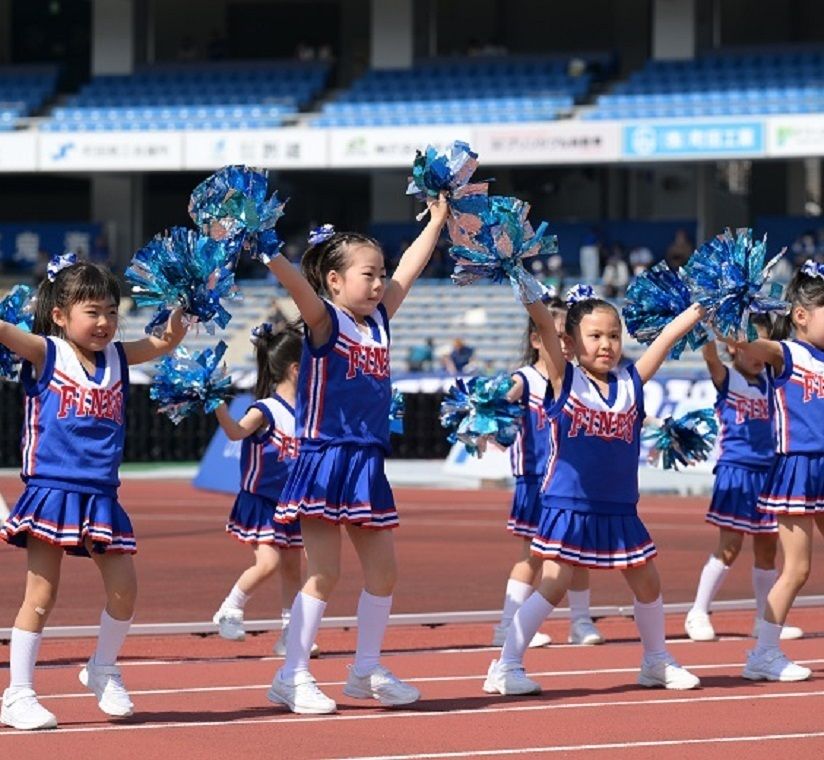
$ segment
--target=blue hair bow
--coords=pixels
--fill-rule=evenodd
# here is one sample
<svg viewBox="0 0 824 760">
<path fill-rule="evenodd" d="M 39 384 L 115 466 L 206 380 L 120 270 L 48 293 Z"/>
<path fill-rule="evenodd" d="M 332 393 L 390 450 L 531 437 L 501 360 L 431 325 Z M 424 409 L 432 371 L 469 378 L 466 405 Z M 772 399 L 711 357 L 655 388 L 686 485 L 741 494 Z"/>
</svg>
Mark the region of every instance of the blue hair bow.
<svg viewBox="0 0 824 760">
<path fill-rule="evenodd" d="M 50 282 L 54 282 L 58 273 L 64 269 L 77 263 L 77 255 L 71 251 L 63 254 L 58 254 L 52 257 L 47 267 L 47 278 Z"/>
<path fill-rule="evenodd" d="M 801 267 L 800 271 L 804 274 L 811 277 L 824 279 L 824 264 L 818 263 L 812 259 L 808 259 Z"/>
<path fill-rule="evenodd" d="M 577 284 L 568 289 L 565 295 L 565 302 L 568 308 L 581 301 L 594 299 L 597 297 L 592 286 L 587 284 Z"/>
<path fill-rule="evenodd" d="M 308 242 L 309 246 L 315 246 L 324 242 L 330 238 L 336 233 L 333 225 L 328 223 L 309 231 Z"/>
<path fill-rule="evenodd" d="M 250 335 L 250 339 L 253 345 L 257 345 L 260 339 L 265 336 L 271 335 L 273 331 L 273 323 L 265 322 L 252 328 Z"/>
</svg>

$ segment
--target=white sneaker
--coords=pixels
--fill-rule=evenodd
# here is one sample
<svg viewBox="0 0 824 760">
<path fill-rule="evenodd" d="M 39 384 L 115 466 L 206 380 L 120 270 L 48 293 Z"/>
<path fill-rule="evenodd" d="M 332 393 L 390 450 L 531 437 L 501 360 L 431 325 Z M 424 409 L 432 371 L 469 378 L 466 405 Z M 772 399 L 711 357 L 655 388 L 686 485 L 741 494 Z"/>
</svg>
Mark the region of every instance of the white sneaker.
<svg viewBox="0 0 824 760">
<path fill-rule="evenodd" d="M 666 657 L 653 659 L 644 658 L 637 681 L 639 685 L 646 687 L 661 687 L 673 690 L 686 690 L 700 687 L 700 679 L 678 664 L 671 656 L 667 655 Z"/>
<path fill-rule="evenodd" d="M 243 610 L 235 608 L 221 606 L 213 617 L 213 622 L 219 626 L 219 635 L 225 639 L 235 641 L 243 641 L 245 638 L 245 632 L 243 624 Z"/>
<path fill-rule="evenodd" d="M 273 647 L 273 653 L 277 656 L 282 657 L 286 657 L 286 640 L 288 632 L 288 625 L 282 628 L 280 634 Z M 314 642 L 310 650 L 310 658 L 315 658 L 319 656 L 319 647 L 317 643 Z"/>
<path fill-rule="evenodd" d="M 685 631 L 690 639 L 694 641 L 713 641 L 717 638 L 708 614 L 699 611 L 691 610 L 687 615 L 684 625 Z"/>
<path fill-rule="evenodd" d="M 400 680 L 385 667 L 378 665 L 369 675 L 361 677 L 356 675 L 352 666 L 349 666 L 347 680 L 342 692 L 347 696 L 359 699 L 375 699 L 385 706 L 398 706 L 412 703 L 420 699 L 420 693 L 417 688 Z"/>
<path fill-rule="evenodd" d="M 760 651 L 755 649 L 748 652 L 747 663 L 741 675 L 746 679 L 757 681 L 762 680 L 788 682 L 807 680 L 811 675 L 810 669 L 790 661 L 779 648 L 771 648 Z"/>
<path fill-rule="evenodd" d="M 783 625 L 779 637 L 782 640 L 792 640 L 802 638 L 805 632 L 800 628 L 796 626 Z M 758 638 L 763 618 L 755 618 L 752 633 L 753 638 Z"/>
<path fill-rule="evenodd" d="M 585 618 L 578 618 L 571 621 L 568 639 L 568 643 L 580 645 L 598 645 L 604 643 L 604 638 L 590 617 Z"/>
<path fill-rule="evenodd" d="M 486 679 L 483 685 L 483 691 L 487 693 L 497 693 L 503 695 L 518 695 L 537 694 L 542 691 L 540 684 L 528 678 L 523 667 L 519 664 L 503 663 L 497 660 L 493 660 L 489 667 Z"/>
<path fill-rule="evenodd" d="M 266 697 L 272 702 L 286 705 L 292 712 L 300 714 L 328 714 L 336 712 L 337 708 L 336 702 L 324 694 L 317 686 L 314 677 L 307 671 L 296 673 L 292 679 L 282 679 L 280 671 L 277 672 Z"/>
<path fill-rule="evenodd" d="M 0 722 L 15 729 L 24 730 L 35 730 L 53 728 L 57 728 L 57 718 L 40 704 L 34 691 L 29 688 L 7 688 L 3 693 L 0 711 Z"/>
<path fill-rule="evenodd" d="M 116 665 L 108 666 L 96 665 L 90 660 L 79 673 L 79 681 L 96 695 L 100 709 L 105 713 L 114 717 L 126 717 L 132 715 L 134 706 L 123 683 L 120 670 Z"/>
<path fill-rule="evenodd" d="M 546 646 L 550 644 L 552 640 L 550 635 L 540 632 L 535 633 L 530 642 L 527 648 L 537 648 Z M 509 626 L 496 625 L 494 629 L 492 644 L 494 646 L 503 646 L 506 639 L 507 632 Z"/>
</svg>

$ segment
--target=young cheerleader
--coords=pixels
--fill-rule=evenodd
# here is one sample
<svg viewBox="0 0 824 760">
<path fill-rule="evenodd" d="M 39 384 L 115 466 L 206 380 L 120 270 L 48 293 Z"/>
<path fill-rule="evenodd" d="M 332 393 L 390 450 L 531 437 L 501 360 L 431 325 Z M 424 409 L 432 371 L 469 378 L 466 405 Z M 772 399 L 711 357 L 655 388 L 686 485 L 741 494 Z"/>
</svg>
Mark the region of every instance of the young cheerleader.
<svg viewBox="0 0 824 760">
<path fill-rule="evenodd" d="M 599 299 L 589 298 L 572 303 L 566 318 L 566 332 L 578 365 L 566 360 L 551 315 L 539 301 L 526 306 L 538 329 L 547 352 L 547 379 L 553 395 L 546 400 L 552 448 L 542 488 L 543 511 L 531 551 L 543 559 L 541 583 L 516 613 L 498 660 L 492 661 L 483 688 L 487 693 L 526 694 L 541 692 L 540 685 L 526 677 L 522 662 L 529 641 L 569 588 L 575 566 L 621 568 L 635 598 L 635 620 L 645 652 L 638 681 L 642 685 L 688 690 L 699 685 L 699 679 L 678 664 L 666 650 L 660 580 L 653 559 L 657 550 L 637 514 L 640 431 L 643 415 L 643 384 L 657 371 L 672 346 L 702 318 L 702 309 L 692 305 L 669 323 L 636 363 L 620 366 L 622 327 L 619 315 L 612 305 Z"/>
<path fill-rule="evenodd" d="M 354 665 L 350 667 L 343 693 L 353 698 L 376 699 L 387 706 L 411 703 L 419 699 L 418 689 L 401 681 L 379 663 L 382 640 L 388 620 L 396 576 L 395 553 L 391 529 L 399 524 L 392 494 L 382 465 L 388 445 L 391 392 L 389 365 L 389 323 L 430 258 L 447 215 L 448 205 L 443 197 L 429 202 L 430 220 L 414 243 L 407 249 L 388 283 L 381 249 L 374 239 L 355 233 L 327 233 L 311 238 L 299 271 L 280 255 L 269 259 L 268 266 L 292 296 L 306 325 L 296 404 L 296 424 L 300 441 L 298 459 L 280 498 L 275 519 L 287 522 L 300 518 L 309 577 L 293 603 L 284 664 L 276 674 L 267 697 L 299 713 L 330 713 L 336 710 L 335 702 L 320 691 L 308 669 L 309 653 L 329 597 L 340 575 L 341 528 L 344 524 L 361 564 L 366 583 L 358 604 L 358 634 Z"/>
<path fill-rule="evenodd" d="M 731 347 L 732 367 L 723 365 L 713 341 L 703 346 L 703 356 L 718 394 L 715 409 L 721 425 L 719 440 L 720 453 L 714 471 L 716 478 L 706 521 L 719 527 L 719 545 L 703 567 L 694 603 L 685 620 L 685 632 L 694 642 L 715 640 L 715 632 L 709 617 L 710 606 L 734 561 L 740 553 L 745 535 L 752 535 L 754 560 L 751 577 L 756 601 L 756 615 L 753 635 L 757 637 L 763 617 L 768 592 L 776 580 L 777 523 L 774 515 L 756 510 L 756 503 L 774 456 L 775 444 L 773 430 L 773 394 L 767 379 L 763 360 Z M 769 317 L 759 315 L 754 321 L 760 338 L 767 338 L 771 327 Z M 786 625 L 781 632 L 781 639 L 799 638 L 804 633 L 798 628 Z"/>
<path fill-rule="evenodd" d="M 521 556 L 513 567 L 507 582 L 501 621 L 494 629 L 493 646 L 503 646 L 508 629 L 517 610 L 532 592 L 541 575 L 541 559 L 529 550 L 538 526 L 542 510 L 540 480 L 546 469 L 550 442 L 544 404 L 547 388 L 547 372 L 548 356 L 535 323 L 531 318 L 527 327 L 524 365 L 513 374 L 514 385 L 509 395 L 512 400 L 520 400 L 527 408 L 524 423 L 510 451 L 512 469 L 516 480 L 511 512 L 507 527 L 513 535 L 522 539 Z M 585 566 L 575 566 L 568 593 L 571 616 L 568 643 L 591 645 L 603 643 L 604 639 L 592 621 L 590 613 L 589 571 Z M 555 297 L 548 304 L 565 356 L 569 361 L 564 333 L 567 308 L 565 301 Z M 544 646 L 551 642 L 549 635 L 538 631 L 529 643 L 530 648 Z"/>
<path fill-rule="evenodd" d="M 283 525 L 274 521 L 277 501 L 297 456 L 294 413 L 297 379 L 302 343 L 300 333 L 292 327 L 274 334 L 271 324 L 263 324 L 253 330 L 252 337 L 257 363 L 256 400 L 238 422 L 232 418 L 225 403 L 218 406 L 214 414 L 229 440 L 242 440 L 240 463 L 241 487 L 226 525 L 226 532 L 254 549 L 255 563 L 242 573 L 214 616 L 222 637 L 231 640 L 244 640 L 243 620 L 245 604 L 256 589 L 280 568 L 283 628 L 274 648 L 275 654 L 284 655 L 290 608 L 301 583 L 301 554 L 302 542 L 299 521 Z"/>
<path fill-rule="evenodd" d="M 44 626 L 55 603 L 64 553 L 91 556 L 101 572 L 108 602 L 101 616 L 97 648 L 80 674 L 80 681 L 96 695 L 101 710 L 112 717 L 130 716 L 134 708 L 115 662 L 132 620 L 136 593 L 136 579 L 132 556 L 136 548 L 131 522 L 117 499 L 118 469 L 122 456 L 129 382 L 128 365 L 149 361 L 174 349 L 186 332 L 178 311 L 173 312 L 163 335 L 126 343 L 114 341 L 118 326 L 119 285 L 115 277 L 102 267 L 86 262 L 70 264 L 62 257 L 49 267 L 49 278 L 38 287 L 34 331 L 31 335 L 0 321 L 0 341 L 24 359 L 21 376 L 26 398 L 22 477 L 27 486 L 0 532 L 6 542 L 26 548 L 28 569 L 25 595 L 12 629 L 10 656 L 10 683 L 3 695 L 1 721 L 17 729 L 55 728 L 56 717 L 39 704 L 33 686 L 34 669 Z"/>
<path fill-rule="evenodd" d="M 812 670 L 789 660 L 780 648 L 781 630 L 792 604 L 809 576 L 812 552 L 813 524 L 824 534 L 824 266 L 809 259 L 795 274 L 788 286 L 785 298 L 791 305 L 789 317 L 779 321 L 786 322 L 774 332 L 785 339 L 732 343 L 734 348 L 766 362 L 775 394 L 776 453 L 757 504 L 758 509 L 776 516 L 779 530 L 778 538 L 784 557 L 781 573 L 769 593 L 755 648 L 748 655 L 743 677 L 751 680 L 796 681 L 808 679 Z M 790 324 L 794 333 L 793 339 L 786 339 Z"/>
</svg>

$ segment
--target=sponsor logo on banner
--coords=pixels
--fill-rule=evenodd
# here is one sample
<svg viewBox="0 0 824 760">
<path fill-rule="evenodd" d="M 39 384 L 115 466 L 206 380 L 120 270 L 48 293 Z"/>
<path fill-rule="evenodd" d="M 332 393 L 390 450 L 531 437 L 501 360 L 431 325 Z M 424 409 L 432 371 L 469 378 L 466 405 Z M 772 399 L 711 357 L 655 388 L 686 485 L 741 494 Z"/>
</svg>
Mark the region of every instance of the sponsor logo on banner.
<svg viewBox="0 0 824 760">
<path fill-rule="evenodd" d="M 7 171 L 35 171 L 37 167 L 37 138 L 34 132 L 15 132 L 13 133 L 0 133 L 0 172 Z"/>
<path fill-rule="evenodd" d="M 571 124 L 560 124 L 553 122 L 540 124 L 491 126 L 475 128 L 472 146 L 481 156 L 484 164 L 560 164 L 568 162 L 604 162 L 618 160 L 621 154 L 621 132 L 618 123 L 598 123 L 582 121 Z"/>
<path fill-rule="evenodd" d="M 745 155 L 752 156 L 763 155 L 765 151 L 765 125 L 761 120 L 704 122 L 697 120 L 680 122 L 666 122 L 644 123 L 623 126 L 623 155 L 625 159 L 680 157 L 684 158 L 710 156 L 720 157 Z"/>
<path fill-rule="evenodd" d="M 322 130 L 289 128 L 276 130 L 230 131 L 188 131 L 184 137 L 184 167 L 190 169 L 210 169 L 229 164 L 244 164 L 268 168 L 315 168 L 327 166 L 327 134 Z"/>
<path fill-rule="evenodd" d="M 778 156 L 813 156 L 824 155 L 824 116 L 791 116 L 768 118 L 767 154 Z"/>
<path fill-rule="evenodd" d="M 40 170 L 178 170 L 182 168 L 182 137 L 180 132 L 79 132 L 73 133 L 63 132 L 59 133 L 40 133 L 39 139 L 38 161 Z"/>
<path fill-rule="evenodd" d="M 333 167 L 410 167 L 414 158 L 416 150 L 424 150 L 430 144 L 441 153 L 456 140 L 468 141 L 472 146 L 473 130 L 469 127 L 457 125 L 446 130 L 442 127 L 430 128 L 395 128 L 391 127 L 359 128 L 329 130 L 329 165 Z"/>
</svg>

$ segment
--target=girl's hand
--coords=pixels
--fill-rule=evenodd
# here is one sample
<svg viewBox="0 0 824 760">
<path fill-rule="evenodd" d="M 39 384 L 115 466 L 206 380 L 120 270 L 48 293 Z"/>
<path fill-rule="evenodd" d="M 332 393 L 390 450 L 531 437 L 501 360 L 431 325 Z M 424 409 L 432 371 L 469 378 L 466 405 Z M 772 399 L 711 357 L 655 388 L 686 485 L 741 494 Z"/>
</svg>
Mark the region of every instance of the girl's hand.
<svg viewBox="0 0 824 760">
<path fill-rule="evenodd" d="M 445 193 L 441 192 L 437 198 L 427 198 L 426 202 L 430 217 L 430 224 L 435 224 L 440 228 L 445 224 L 449 211 L 449 206 Z"/>
</svg>

